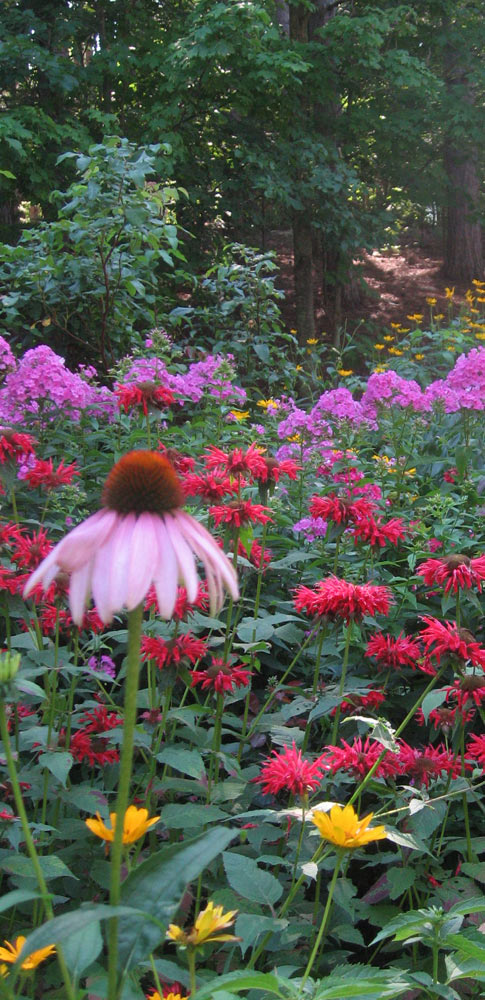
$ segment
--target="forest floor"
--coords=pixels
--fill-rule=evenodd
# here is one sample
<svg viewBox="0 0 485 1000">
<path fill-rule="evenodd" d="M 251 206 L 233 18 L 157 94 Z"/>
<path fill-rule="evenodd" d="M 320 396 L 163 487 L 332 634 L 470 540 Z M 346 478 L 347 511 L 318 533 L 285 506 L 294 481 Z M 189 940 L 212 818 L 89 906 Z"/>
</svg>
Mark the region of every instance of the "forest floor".
<svg viewBox="0 0 485 1000">
<path fill-rule="evenodd" d="M 430 244 L 421 246 L 413 243 L 408 245 L 370 252 L 364 251 L 360 260 L 356 261 L 361 281 L 362 293 L 357 304 L 343 304 L 343 325 L 351 332 L 362 321 L 377 332 L 384 328 L 388 329 L 391 323 L 399 323 L 405 327 L 409 325 L 407 316 L 416 312 L 429 313 L 426 297 L 436 297 L 437 303 L 434 312 L 447 314 L 447 302 L 445 294 L 446 282 L 442 275 L 442 262 L 437 245 Z M 270 247 L 276 251 L 280 271 L 275 285 L 285 291 L 285 300 L 281 309 L 286 323 L 291 328 L 295 326 L 293 275 L 293 259 L 290 233 L 277 232 L 271 234 Z M 315 271 L 317 332 L 321 335 L 329 323 L 322 302 L 320 275 Z M 454 307 L 463 301 L 466 287 L 455 286 Z"/>
</svg>

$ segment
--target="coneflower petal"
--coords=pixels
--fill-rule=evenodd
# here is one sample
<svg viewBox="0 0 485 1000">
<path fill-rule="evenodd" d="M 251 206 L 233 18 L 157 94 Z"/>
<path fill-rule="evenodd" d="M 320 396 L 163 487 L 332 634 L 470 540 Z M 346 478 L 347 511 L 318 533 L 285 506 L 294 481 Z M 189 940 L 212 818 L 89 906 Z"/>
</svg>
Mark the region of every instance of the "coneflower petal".
<svg viewBox="0 0 485 1000">
<path fill-rule="evenodd" d="M 132 539 L 136 523 L 136 518 L 134 514 L 127 514 L 117 526 L 112 565 L 105 570 L 110 578 L 110 598 L 113 608 L 119 610 L 124 606 L 127 583 L 127 578 L 131 555 Z"/>
<path fill-rule="evenodd" d="M 197 598 L 199 584 L 193 552 L 179 529 L 176 516 L 167 513 L 164 520 L 169 528 L 170 535 L 173 539 L 175 556 L 178 565 L 180 582 L 184 585 L 187 591 L 187 598 L 190 603 L 194 603 Z"/>
<path fill-rule="evenodd" d="M 88 598 L 90 593 L 92 569 L 92 565 L 90 561 L 86 565 L 75 571 L 71 576 L 69 592 L 69 603 L 73 621 L 79 626 L 82 624 Z"/>
<path fill-rule="evenodd" d="M 128 577 L 125 603 L 128 610 L 132 610 L 142 601 L 148 590 L 153 578 L 155 568 L 159 561 L 159 546 L 156 531 L 154 525 L 154 519 L 160 515 L 146 513 L 142 513 L 138 518 L 133 532 L 131 550 L 131 556 Z"/>
<path fill-rule="evenodd" d="M 153 580 L 157 596 L 160 612 L 163 617 L 171 618 L 177 598 L 178 567 L 173 544 L 165 523 L 165 518 L 158 518 L 156 528 L 159 557 L 157 563 Z"/>
</svg>

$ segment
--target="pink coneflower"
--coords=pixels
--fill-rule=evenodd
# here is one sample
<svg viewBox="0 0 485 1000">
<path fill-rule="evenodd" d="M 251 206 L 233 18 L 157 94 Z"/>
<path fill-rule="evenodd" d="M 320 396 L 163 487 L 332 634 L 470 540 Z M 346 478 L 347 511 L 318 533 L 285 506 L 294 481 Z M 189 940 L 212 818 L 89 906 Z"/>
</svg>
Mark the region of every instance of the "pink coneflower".
<svg viewBox="0 0 485 1000">
<path fill-rule="evenodd" d="M 314 791 L 320 786 L 325 771 L 329 768 L 325 764 L 322 756 L 312 762 L 303 758 L 302 753 L 293 742 L 291 748 L 285 745 L 281 752 L 273 749 L 272 756 L 264 762 L 259 776 L 251 780 L 262 785 L 263 793 L 276 795 L 282 790 L 305 797 L 309 791 Z"/>
<path fill-rule="evenodd" d="M 154 660 L 159 670 L 172 665 L 177 666 L 184 661 L 186 665 L 194 664 L 207 653 L 207 645 L 204 640 L 194 637 L 190 631 L 186 633 L 177 635 L 174 639 L 166 641 L 162 638 L 143 636 L 141 643 L 141 660 Z"/>
<path fill-rule="evenodd" d="M 23 477 L 28 483 L 30 488 L 42 487 L 48 491 L 62 485 L 70 485 L 74 477 L 79 475 L 75 462 L 65 466 L 63 460 L 54 470 L 52 458 L 46 461 L 37 459 L 33 467 L 28 469 Z"/>
<path fill-rule="evenodd" d="M 81 624 L 86 603 L 91 592 L 103 623 L 109 623 L 116 612 L 126 608 L 132 611 L 144 599 L 151 585 L 155 585 L 161 616 L 170 618 L 176 603 L 178 582 L 185 584 L 190 602 L 197 598 L 198 584 L 195 557 L 201 560 L 205 570 L 212 614 L 222 606 L 225 588 L 235 600 L 238 596 L 237 578 L 233 567 L 206 529 L 181 509 L 183 494 L 178 476 L 168 459 L 155 452 L 133 451 L 124 456 L 109 473 L 102 494 L 103 508 L 76 527 L 58 543 L 30 578 L 24 592 L 25 597 L 40 583 L 47 587 L 61 570 L 71 574 L 69 596 L 72 617 L 76 624 Z"/>
<path fill-rule="evenodd" d="M 340 497 L 334 493 L 330 493 L 327 497 L 312 496 L 310 504 L 310 515 L 315 518 L 320 517 L 327 521 L 331 520 L 338 524 L 347 524 L 351 522 L 357 522 L 363 518 L 370 518 L 377 507 L 374 503 L 363 498 Z"/>
<path fill-rule="evenodd" d="M 157 385 L 152 382 L 140 382 L 133 384 L 116 386 L 114 392 L 117 397 L 119 408 L 124 410 L 126 414 L 132 409 L 136 407 L 141 407 L 145 416 L 147 415 L 149 406 L 160 410 L 174 403 L 175 399 L 173 392 L 168 388 Z"/>
<path fill-rule="evenodd" d="M 418 659 L 422 655 L 419 645 L 401 632 L 397 638 L 380 633 L 373 634 L 367 644 L 365 657 L 376 657 L 379 669 L 399 669 L 403 666 L 410 666 L 414 668 Z"/>
<path fill-rule="evenodd" d="M 482 649 L 469 630 L 457 626 L 455 622 L 441 622 L 435 618 L 423 616 L 421 620 L 425 623 L 426 627 L 419 632 L 419 637 L 423 643 L 427 657 L 434 657 L 439 665 L 444 654 L 451 654 L 463 661 L 469 661 L 475 666 L 485 669 L 485 649 Z"/>
<path fill-rule="evenodd" d="M 332 620 L 341 619 L 347 623 L 351 620 L 359 621 L 365 616 L 372 616 L 378 613 L 387 615 L 392 601 L 392 594 L 386 586 L 369 584 L 355 585 L 339 578 L 332 576 L 319 582 L 314 589 L 301 586 L 295 592 L 294 604 L 297 611 L 305 611 L 312 616 L 327 617 Z"/>
<path fill-rule="evenodd" d="M 435 746 L 430 745 L 421 749 L 409 746 L 402 741 L 399 753 L 399 761 L 402 774 L 408 776 L 413 784 L 419 785 L 428 788 L 431 780 L 440 778 L 442 774 L 449 774 L 453 780 L 461 774 L 461 758 L 456 756 L 442 744 Z"/>
<path fill-rule="evenodd" d="M 452 590 L 455 594 L 460 589 L 470 589 L 474 586 L 481 593 L 482 580 L 485 580 L 485 554 L 475 558 L 470 558 L 466 555 L 457 553 L 450 556 L 439 559 L 430 558 L 418 566 L 416 571 L 418 575 L 422 576 L 426 585 L 431 586 L 437 584 L 444 587 L 445 595 Z"/>
<path fill-rule="evenodd" d="M 191 687 L 201 684 L 202 689 L 206 689 L 211 688 L 221 695 L 226 691 L 232 691 L 237 687 L 243 687 L 248 684 L 251 676 L 251 671 L 239 665 L 233 665 L 224 661 L 223 659 L 213 657 L 211 665 L 207 668 L 203 670 L 193 670 L 191 673 Z"/>
</svg>

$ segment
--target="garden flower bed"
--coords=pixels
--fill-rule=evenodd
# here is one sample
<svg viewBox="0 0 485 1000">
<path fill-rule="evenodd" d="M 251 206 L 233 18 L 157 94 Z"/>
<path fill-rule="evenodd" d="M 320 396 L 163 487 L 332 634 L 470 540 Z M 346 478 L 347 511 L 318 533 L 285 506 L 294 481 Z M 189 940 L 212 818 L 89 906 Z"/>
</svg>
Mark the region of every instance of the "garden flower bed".
<svg viewBox="0 0 485 1000">
<path fill-rule="evenodd" d="M 485 389 L 484 323 L 460 318 L 441 330 L 431 316 L 429 327 L 393 331 L 375 346 L 368 374 L 354 374 L 343 358 L 324 368 L 322 345 L 309 344 L 281 362 L 274 344 L 271 380 L 240 368 L 231 356 L 209 355 L 189 361 L 162 331 L 153 331 L 143 349 L 119 362 L 109 389 L 89 367 L 71 373 L 61 358 L 44 345 L 16 357 L 7 341 L 0 341 L 1 587 L 4 653 L 0 656 L 0 854 L 4 943 L 0 950 L 0 996 L 108 1000 L 262 997 L 480 997 L 485 976 L 483 865 L 485 650 L 483 603 L 485 557 L 483 448 Z"/>
</svg>

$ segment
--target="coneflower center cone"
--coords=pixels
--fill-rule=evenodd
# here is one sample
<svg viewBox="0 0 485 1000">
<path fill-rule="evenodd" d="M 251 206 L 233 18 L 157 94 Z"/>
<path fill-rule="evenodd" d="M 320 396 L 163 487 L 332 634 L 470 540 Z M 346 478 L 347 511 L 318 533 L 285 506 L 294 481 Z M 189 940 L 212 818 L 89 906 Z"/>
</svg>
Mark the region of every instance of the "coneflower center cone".
<svg viewBox="0 0 485 1000">
<path fill-rule="evenodd" d="M 164 456 L 155 452 L 143 451 L 132 451 L 121 458 L 109 473 L 102 492 L 102 505 L 123 515 L 130 514 L 154 513 L 161 515 L 183 505 L 184 497 L 182 486 L 178 476 L 171 462 Z"/>
</svg>

